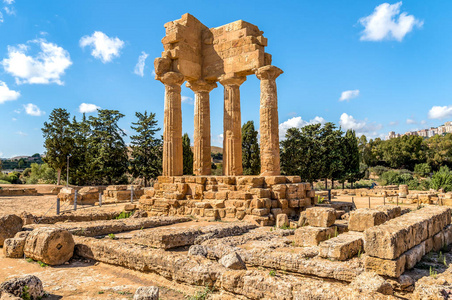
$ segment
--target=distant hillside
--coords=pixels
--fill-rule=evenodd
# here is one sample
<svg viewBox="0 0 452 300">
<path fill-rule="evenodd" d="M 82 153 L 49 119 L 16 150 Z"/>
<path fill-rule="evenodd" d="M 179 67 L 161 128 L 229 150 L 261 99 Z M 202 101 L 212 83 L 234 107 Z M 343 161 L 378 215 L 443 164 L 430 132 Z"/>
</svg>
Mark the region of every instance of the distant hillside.
<svg viewBox="0 0 452 300">
<path fill-rule="evenodd" d="M 221 153 L 223 152 L 223 148 L 214 146 L 211 146 L 211 153 L 217 154 L 215 153 Z M 195 147 L 191 146 L 192 151 L 195 149 L 193 148 Z"/>
</svg>

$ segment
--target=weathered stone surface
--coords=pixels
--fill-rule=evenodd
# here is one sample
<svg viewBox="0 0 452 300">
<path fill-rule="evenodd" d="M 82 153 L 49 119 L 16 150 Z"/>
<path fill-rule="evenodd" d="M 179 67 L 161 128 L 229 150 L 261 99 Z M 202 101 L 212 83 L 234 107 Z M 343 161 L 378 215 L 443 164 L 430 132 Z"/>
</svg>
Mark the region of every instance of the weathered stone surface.
<svg viewBox="0 0 452 300">
<path fill-rule="evenodd" d="M 368 256 L 365 257 L 365 267 L 366 271 L 373 271 L 380 275 L 392 277 L 398 277 L 405 271 L 406 257 L 403 255 L 398 258 L 393 260 L 388 259 L 384 259 Z"/>
<path fill-rule="evenodd" d="M 408 269 L 412 269 L 422 258 L 422 256 L 426 254 L 425 251 L 425 242 L 422 243 L 412 248 L 406 252 L 405 252 L 404 256 L 406 257 L 406 264 L 405 268 Z"/>
<path fill-rule="evenodd" d="M 33 275 L 28 275 L 22 277 L 11 279 L 0 284 L 0 295 L 4 296 L 3 293 L 8 293 L 17 297 L 25 299 L 23 296 L 24 287 L 27 286 L 28 288 L 28 292 L 29 296 L 33 299 L 39 299 L 44 296 L 44 292 L 43 287 L 41 280 L 37 277 Z"/>
<path fill-rule="evenodd" d="M 375 207 L 375 209 L 383 212 L 387 215 L 388 219 L 393 219 L 400 216 L 401 214 L 401 208 L 400 206 L 390 205 L 382 205 Z"/>
<path fill-rule="evenodd" d="M 235 253 L 237 252 L 233 252 L 231 253 L 226 255 L 222 257 L 219 261 L 219 263 L 223 265 L 225 268 L 235 270 L 242 270 L 246 269 L 246 266 L 239 254 Z"/>
<path fill-rule="evenodd" d="M 387 295 L 393 295 L 394 291 L 390 283 L 380 276 L 374 272 L 364 272 L 359 275 L 351 282 L 350 287 L 351 287 L 360 291 L 369 292 L 374 292 L 381 293 Z"/>
<path fill-rule="evenodd" d="M 350 232 L 342 234 L 325 241 L 319 243 L 319 254 L 321 257 L 328 258 L 341 261 L 349 259 L 358 254 L 363 252 L 363 234 L 354 232 Z"/>
<path fill-rule="evenodd" d="M 110 233 L 119 233 L 121 232 L 161 226 L 165 226 L 173 224 L 191 221 L 191 219 L 187 217 L 151 217 L 147 218 L 131 218 L 115 220 L 69 223 L 59 223 L 54 226 L 64 229 L 75 235 L 93 237 L 93 236 L 106 235 Z"/>
<path fill-rule="evenodd" d="M 60 265 L 68 261 L 73 255 L 75 244 L 71 233 L 65 230 L 56 228 L 42 227 L 31 232 L 26 239 L 24 250 L 24 254 L 34 260 L 43 262 L 49 265 Z"/>
<path fill-rule="evenodd" d="M 276 225 L 278 228 L 287 227 L 289 226 L 289 222 L 288 218 L 286 214 L 281 213 L 276 216 Z"/>
<path fill-rule="evenodd" d="M 388 217 L 385 212 L 375 209 L 361 208 L 354 211 L 350 212 L 349 225 L 349 230 L 356 231 L 360 231 L 360 232 L 364 231 L 368 228 L 382 224 L 388 220 Z"/>
<path fill-rule="evenodd" d="M 230 223 L 232 224 L 220 225 L 213 225 L 199 228 L 179 229 L 174 229 L 170 228 L 150 230 L 146 232 L 140 232 L 134 235 L 133 242 L 137 244 L 166 249 L 196 244 L 200 244 L 208 239 L 217 238 L 228 236 L 240 235 L 252 229 L 256 228 L 256 225 L 246 224 L 238 224 Z"/>
<path fill-rule="evenodd" d="M 200 245 L 193 245 L 189 247 L 188 255 L 198 255 L 206 257 L 207 256 L 207 252 L 204 246 Z"/>
<path fill-rule="evenodd" d="M 295 235 L 294 240 L 297 246 L 317 246 L 321 242 L 334 237 L 335 231 L 335 227 L 326 227 L 328 228 L 319 227 L 305 226 L 295 230 Z"/>
<path fill-rule="evenodd" d="M 4 216 L 0 216 L 0 246 L 3 246 L 4 240 L 10 238 L 14 237 L 15 234 L 21 230 L 23 225 L 23 221 L 19 216 L 15 215 L 2 215 Z"/>
<path fill-rule="evenodd" d="M 428 238 L 433 236 L 450 224 L 451 213 L 449 208 L 437 206 L 429 206 L 391 220 L 382 225 L 369 228 L 365 231 L 365 252 L 371 256 L 388 259 L 395 259 L 408 250 L 419 244 Z"/>
<path fill-rule="evenodd" d="M 452 268 L 450 265 L 447 270 L 442 273 L 440 273 L 436 276 L 427 276 L 423 277 L 416 282 L 414 291 L 410 298 L 414 300 L 422 300 L 426 299 L 431 300 L 437 300 L 450 299 L 452 292 Z"/>
<path fill-rule="evenodd" d="M 336 216 L 335 209 L 331 208 L 321 207 L 312 207 L 306 209 L 306 217 L 310 226 L 319 227 L 329 227 L 333 225 L 336 219 Z"/>
<path fill-rule="evenodd" d="M 159 288 L 154 286 L 150 286 L 152 287 L 139 287 L 136 291 L 134 295 L 133 300 L 159 300 Z"/>
<path fill-rule="evenodd" d="M 11 239 L 7 239 L 4 241 L 3 250 L 5 257 L 12 258 L 23 258 L 24 254 L 25 238 L 9 238 Z"/>
<path fill-rule="evenodd" d="M 189 256 L 181 253 L 173 252 L 169 252 L 162 249 L 155 249 L 133 244 L 128 244 L 114 240 L 109 240 L 107 244 L 104 240 L 76 236 L 76 254 L 82 257 L 128 268 L 144 272 L 154 272 L 162 276 L 178 281 L 201 286 L 209 285 L 213 285 L 221 273 L 227 270 L 221 265 L 201 256 Z"/>
</svg>

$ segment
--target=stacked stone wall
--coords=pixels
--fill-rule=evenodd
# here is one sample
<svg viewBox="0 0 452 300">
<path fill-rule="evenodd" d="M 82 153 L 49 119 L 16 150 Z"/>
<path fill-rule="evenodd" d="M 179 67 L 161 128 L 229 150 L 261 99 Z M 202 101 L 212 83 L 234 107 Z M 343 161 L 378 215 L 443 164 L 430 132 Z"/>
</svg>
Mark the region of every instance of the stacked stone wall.
<svg viewBox="0 0 452 300">
<path fill-rule="evenodd" d="M 278 214 L 284 213 L 291 217 L 297 217 L 301 211 L 315 203 L 315 194 L 309 183 L 302 183 L 299 176 L 268 176 L 264 177 L 254 176 L 160 176 L 153 189 L 146 189 L 140 200 L 140 209 L 148 211 L 150 216 L 171 215 L 190 215 L 212 219 L 234 219 L 245 220 L 262 225 L 273 225 Z"/>
</svg>

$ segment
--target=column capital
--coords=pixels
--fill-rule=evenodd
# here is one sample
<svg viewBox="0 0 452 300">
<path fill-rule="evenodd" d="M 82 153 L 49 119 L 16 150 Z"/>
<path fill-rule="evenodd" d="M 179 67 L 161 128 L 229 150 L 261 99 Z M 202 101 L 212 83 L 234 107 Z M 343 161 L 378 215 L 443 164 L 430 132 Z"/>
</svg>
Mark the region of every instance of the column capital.
<svg viewBox="0 0 452 300">
<path fill-rule="evenodd" d="M 186 86 L 192 90 L 194 92 L 211 92 L 215 87 L 216 89 L 217 85 L 215 82 L 210 82 L 202 80 L 198 80 L 196 81 L 190 81 L 186 83 Z"/>
<path fill-rule="evenodd" d="M 159 76 L 158 80 L 160 80 L 163 84 L 173 86 L 181 86 L 184 81 L 184 75 L 180 74 L 182 73 L 174 72 L 167 72 L 160 76 Z"/>
<path fill-rule="evenodd" d="M 284 72 L 283 71 L 277 67 L 270 65 L 262 67 L 261 67 L 257 69 L 255 73 L 258 79 L 261 80 L 274 80 L 280 75 Z"/>
<path fill-rule="evenodd" d="M 223 86 L 230 85 L 234 85 L 239 86 L 245 82 L 246 80 L 246 76 L 240 76 L 233 74 L 227 74 L 220 76 L 219 81 Z"/>
</svg>

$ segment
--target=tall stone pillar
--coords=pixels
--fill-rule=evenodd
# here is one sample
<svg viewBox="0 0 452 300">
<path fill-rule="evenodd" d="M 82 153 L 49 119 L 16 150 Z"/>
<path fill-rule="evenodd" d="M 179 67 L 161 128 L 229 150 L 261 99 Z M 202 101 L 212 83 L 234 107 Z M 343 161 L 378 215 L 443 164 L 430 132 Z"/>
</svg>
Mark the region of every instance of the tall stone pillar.
<svg viewBox="0 0 452 300">
<path fill-rule="evenodd" d="M 242 159 L 241 125 L 240 98 L 240 86 L 247 78 L 243 76 L 226 76 L 220 78 L 220 82 L 224 87 L 224 118 L 223 122 L 224 126 L 223 141 L 223 174 L 227 176 L 235 176 L 243 174 Z"/>
<path fill-rule="evenodd" d="M 211 175 L 211 136 L 210 113 L 210 98 L 209 93 L 218 85 L 215 83 L 210 83 L 201 80 L 199 81 L 187 83 L 187 86 L 194 91 L 195 95 L 194 129 L 194 152 L 193 171 L 195 175 Z"/>
<path fill-rule="evenodd" d="M 260 81 L 260 147 L 261 169 L 261 176 L 271 176 L 280 175 L 280 163 L 279 140 L 279 131 L 278 114 L 277 95 L 276 78 L 284 71 L 274 66 L 264 66 L 256 70 L 256 75 Z"/>
<path fill-rule="evenodd" d="M 184 81 L 184 77 L 181 73 L 175 72 L 167 72 L 158 79 L 165 85 L 164 123 L 163 142 L 163 176 L 179 176 L 183 175 L 182 124 L 181 99 L 181 85 Z"/>
</svg>

